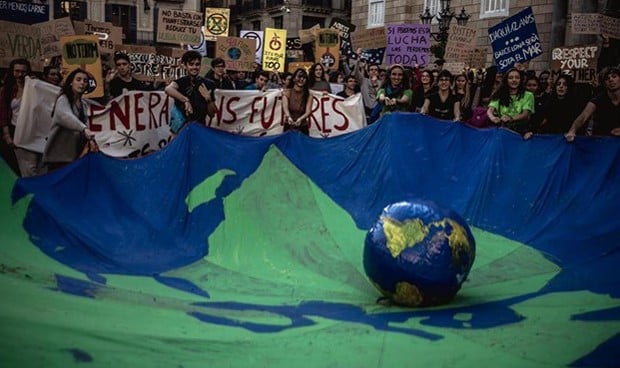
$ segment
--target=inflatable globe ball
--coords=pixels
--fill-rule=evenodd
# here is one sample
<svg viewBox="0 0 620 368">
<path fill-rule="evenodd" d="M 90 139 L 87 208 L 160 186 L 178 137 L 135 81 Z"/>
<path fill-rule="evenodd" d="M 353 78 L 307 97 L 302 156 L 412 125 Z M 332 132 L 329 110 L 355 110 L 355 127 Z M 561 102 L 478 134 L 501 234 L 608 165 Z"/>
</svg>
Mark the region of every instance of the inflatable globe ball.
<svg viewBox="0 0 620 368">
<path fill-rule="evenodd" d="M 475 258 L 475 241 L 466 222 L 452 210 L 441 208 L 432 202 L 422 201 L 392 203 L 384 209 L 380 217 L 367 234 L 364 247 L 363 262 L 365 271 L 370 280 L 384 296 L 390 299 L 396 304 L 410 307 L 439 305 L 450 301 L 456 294 L 467 277 Z"/>
</svg>

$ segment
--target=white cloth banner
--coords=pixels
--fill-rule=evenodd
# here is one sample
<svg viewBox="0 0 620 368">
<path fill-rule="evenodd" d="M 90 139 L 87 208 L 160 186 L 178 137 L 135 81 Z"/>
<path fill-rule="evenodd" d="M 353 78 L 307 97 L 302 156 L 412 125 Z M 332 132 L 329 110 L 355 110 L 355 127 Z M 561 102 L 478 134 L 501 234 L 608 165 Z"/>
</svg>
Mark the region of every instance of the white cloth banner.
<svg viewBox="0 0 620 368">
<path fill-rule="evenodd" d="M 275 135 L 283 132 L 284 113 L 282 107 L 282 90 L 269 90 L 265 92 L 229 90 L 215 90 L 217 113 L 211 120 L 207 122 L 207 126 L 222 130 L 244 135 L 255 136 Z M 319 138 L 333 137 L 360 129 L 366 126 L 366 121 L 362 99 L 359 93 L 346 99 L 333 95 L 324 94 L 320 92 L 310 91 L 313 101 L 312 114 L 309 119 L 310 123 L 310 136 Z"/>
<path fill-rule="evenodd" d="M 169 125 L 170 113 L 175 100 L 160 91 L 130 91 L 112 100 L 105 106 L 94 105 L 90 106 L 89 121 L 90 130 L 95 134 L 95 138 L 102 152 L 108 155 L 116 157 L 137 157 L 162 148 L 170 141 L 171 135 Z"/>
<path fill-rule="evenodd" d="M 170 114 L 174 101 L 163 92 L 139 91 L 131 91 L 110 101 L 104 106 L 88 101 L 89 126 L 93 133 L 101 151 L 107 155 L 115 157 L 137 157 L 162 148 L 169 143 L 172 137 L 169 127 Z M 207 122 L 207 126 L 238 134 L 253 136 L 275 135 L 283 132 L 282 90 L 270 90 L 266 92 L 229 90 L 216 90 L 215 94 L 218 111 L 214 118 Z M 52 125 L 51 113 L 60 89 L 43 81 L 28 78 L 26 82 L 16 128 L 15 139 L 16 146 L 36 152 L 42 153 Z M 320 138 L 333 137 L 360 129 L 366 126 L 363 104 L 360 93 L 346 99 L 337 96 L 311 91 L 313 101 L 312 114 L 309 119 L 310 123 L 310 136 Z"/>
<path fill-rule="evenodd" d="M 50 131 L 52 123 L 51 113 L 56 100 L 60 92 L 60 88 L 49 83 L 36 79 L 30 78 L 26 78 L 25 84 L 15 131 L 14 138 L 15 145 L 21 148 L 38 153 L 43 153 L 45 146 L 47 137 Z"/>
</svg>

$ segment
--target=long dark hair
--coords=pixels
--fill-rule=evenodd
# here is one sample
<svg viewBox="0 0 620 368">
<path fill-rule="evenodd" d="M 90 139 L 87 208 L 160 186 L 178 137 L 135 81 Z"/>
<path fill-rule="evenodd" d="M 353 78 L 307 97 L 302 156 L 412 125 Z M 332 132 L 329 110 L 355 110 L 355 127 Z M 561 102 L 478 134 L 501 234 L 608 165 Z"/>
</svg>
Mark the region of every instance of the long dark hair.
<svg viewBox="0 0 620 368">
<path fill-rule="evenodd" d="M 304 106 L 304 110 L 309 97 L 310 92 L 309 91 L 309 83 L 308 74 L 305 69 L 301 68 L 297 68 L 299 69 L 296 69 L 292 76 L 292 78 L 287 87 L 289 89 L 293 89 L 293 88 L 295 84 L 295 80 L 298 75 L 302 75 L 306 77 L 306 82 L 303 88 L 302 106 Z"/>
<path fill-rule="evenodd" d="M 525 93 L 525 87 L 523 75 L 519 70 L 515 68 L 510 68 L 502 77 L 502 82 L 499 88 L 493 95 L 490 100 L 498 99 L 501 106 L 509 106 L 511 102 L 510 90 L 508 84 L 508 78 L 511 72 L 515 72 L 519 74 L 520 80 L 520 84 L 519 84 L 516 97 L 519 99 L 522 98 Z"/>
<path fill-rule="evenodd" d="M 3 87 L 5 92 L 4 99 L 3 103 L 6 108 L 10 110 L 10 104 L 13 97 L 13 90 L 16 86 L 17 82 L 13 74 L 13 69 L 15 65 L 26 65 L 26 75 L 31 75 L 31 66 L 30 62 L 26 59 L 22 58 L 18 58 L 11 61 L 9 65 L 7 73 L 5 77 Z"/>
<path fill-rule="evenodd" d="M 320 66 L 322 71 L 321 81 L 325 81 L 324 77 L 326 72 L 325 73 L 325 69 L 322 64 L 318 63 L 316 63 L 312 65 L 312 66 L 309 73 L 308 74 L 308 83 L 309 87 L 314 86 L 314 84 L 318 81 L 315 77 L 314 73 L 317 66 Z"/>
<path fill-rule="evenodd" d="M 89 77 L 89 73 L 82 69 L 78 68 L 69 73 L 67 77 L 57 98 L 52 111 L 52 116 L 54 116 L 57 101 L 62 95 L 66 95 L 70 105 L 73 105 L 76 96 L 72 88 L 72 83 L 75 78 L 76 74 L 82 73 Z"/>
<path fill-rule="evenodd" d="M 567 86 L 567 91 L 566 95 L 564 99 L 568 100 L 573 98 L 574 92 L 574 87 L 575 83 L 573 78 L 569 75 L 565 74 L 560 74 L 556 79 L 553 84 L 552 94 L 552 98 L 557 100 L 558 98 L 556 85 L 559 80 L 561 79 L 565 80 L 565 82 Z"/>
</svg>

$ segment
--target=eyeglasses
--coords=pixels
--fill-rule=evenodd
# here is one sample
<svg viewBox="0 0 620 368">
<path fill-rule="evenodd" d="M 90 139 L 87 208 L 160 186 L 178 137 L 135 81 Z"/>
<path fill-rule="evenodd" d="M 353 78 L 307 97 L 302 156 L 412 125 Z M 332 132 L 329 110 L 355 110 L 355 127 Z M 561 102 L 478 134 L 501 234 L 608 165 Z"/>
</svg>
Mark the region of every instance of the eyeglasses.
<svg viewBox="0 0 620 368">
<path fill-rule="evenodd" d="M 295 78 L 302 80 L 300 79 L 305 79 L 303 80 L 307 79 L 307 77 L 303 75 L 299 75 Z"/>
<path fill-rule="evenodd" d="M 201 62 L 195 62 L 193 63 L 189 63 L 186 65 L 191 66 L 200 66 L 201 64 Z"/>
</svg>

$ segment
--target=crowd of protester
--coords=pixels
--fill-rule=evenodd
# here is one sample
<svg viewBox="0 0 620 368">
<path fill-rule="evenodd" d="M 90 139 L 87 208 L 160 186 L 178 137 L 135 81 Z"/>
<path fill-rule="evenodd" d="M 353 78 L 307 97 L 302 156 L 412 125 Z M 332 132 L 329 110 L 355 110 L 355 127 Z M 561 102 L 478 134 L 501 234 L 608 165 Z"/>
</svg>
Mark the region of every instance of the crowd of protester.
<svg viewBox="0 0 620 368">
<path fill-rule="evenodd" d="M 105 73 L 105 97 L 98 102 L 104 102 L 133 90 L 162 90 L 175 101 L 174 107 L 185 121 L 202 121 L 216 114 L 215 93 L 216 89 L 265 91 L 269 89 L 281 89 L 285 131 L 295 130 L 307 135 L 309 130 L 308 119 L 312 110 L 311 90 L 326 93 L 335 93 L 344 99 L 360 93 L 368 125 L 374 123 L 381 115 L 396 112 L 418 112 L 443 120 L 470 124 L 478 128 L 499 127 L 510 129 L 528 139 L 537 134 L 563 134 L 568 142 L 574 141 L 575 135 L 620 136 L 620 70 L 616 64 L 599 63 L 599 79 L 590 83 L 576 83 L 569 74 L 556 75 L 547 71 L 537 73 L 517 65 L 501 75 L 494 66 L 483 69 L 464 70 L 454 75 L 439 62 L 432 67 L 407 67 L 397 64 L 385 68 L 365 61 L 359 49 L 356 61 L 343 60 L 338 69 L 330 72 L 319 63 L 314 64 L 307 70 L 301 68 L 289 73 L 262 70 L 257 63 L 255 72 L 227 71 L 225 60 L 214 58 L 206 75 L 200 75 L 203 59 L 199 52 L 186 51 L 180 61 L 187 75 L 172 81 L 162 82 L 145 82 L 133 77 L 129 56 L 118 52 L 113 57 L 114 66 Z M 62 167 L 86 153 L 97 149 L 92 133 L 88 128 L 83 97 L 88 83 L 88 73 L 77 68 L 63 79 L 59 67 L 47 66 L 38 77 L 42 80 L 61 87 L 52 115 L 52 128 L 43 153 L 32 152 L 15 146 L 13 139 L 26 76 L 34 76 L 27 59 L 15 59 L 9 66 L 0 89 L 0 154 L 13 170 L 22 176 L 33 176 Z M 600 60 L 613 62 L 602 53 Z"/>
</svg>

